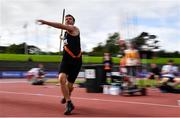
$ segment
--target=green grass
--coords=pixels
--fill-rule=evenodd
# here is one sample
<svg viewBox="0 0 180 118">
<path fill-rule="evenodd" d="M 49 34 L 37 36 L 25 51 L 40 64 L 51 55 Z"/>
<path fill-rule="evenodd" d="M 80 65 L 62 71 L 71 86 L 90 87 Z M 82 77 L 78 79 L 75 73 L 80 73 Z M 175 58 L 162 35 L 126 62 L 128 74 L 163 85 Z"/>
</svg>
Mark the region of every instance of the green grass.
<svg viewBox="0 0 180 118">
<path fill-rule="evenodd" d="M 180 85 L 178 85 L 175 87 L 180 89 Z"/>
<path fill-rule="evenodd" d="M 0 54 L 0 61 L 26 61 L 30 58 L 35 62 L 59 62 L 62 58 L 62 56 L 56 55 L 32 55 L 16 54 Z M 83 56 L 83 63 L 102 63 L 103 61 L 103 57 L 93 56 Z M 157 58 L 155 59 L 142 59 L 141 62 L 143 63 L 147 63 L 147 64 L 151 63 L 164 64 L 171 58 Z M 113 61 L 115 64 L 119 64 L 120 58 L 116 57 L 113 57 Z M 173 58 L 173 60 L 174 60 L 176 64 L 180 64 L 180 58 Z"/>
<path fill-rule="evenodd" d="M 27 61 L 30 57 L 33 61 L 38 62 L 57 62 L 62 58 L 60 56 L 50 55 L 31 55 L 17 54 L 0 54 L 0 60 L 9 61 Z"/>
<path fill-rule="evenodd" d="M 48 83 L 56 84 L 59 83 L 58 79 L 49 79 L 45 82 Z M 74 82 L 77 84 L 85 82 L 86 81 L 82 79 L 78 79 Z"/>
<path fill-rule="evenodd" d="M 159 85 L 157 81 L 155 80 L 137 80 L 136 82 L 138 86 L 143 87 L 157 87 L 155 86 Z M 175 88 L 180 88 L 180 85 L 176 85 Z"/>
<path fill-rule="evenodd" d="M 83 63 L 102 63 L 103 59 L 103 57 L 91 56 L 83 56 Z"/>
<path fill-rule="evenodd" d="M 180 64 L 180 58 L 156 58 L 154 59 L 142 59 L 141 62 L 144 63 L 151 63 L 162 64 L 166 64 L 167 63 L 169 59 L 173 59 L 175 64 Z"/>
<path fill-rule="evenodd" d="M 156 80 L 149 80 L 139 79 L 141 80 L 137 80 L 136 82 L 138 86 L 143 87 L 156 87 L 158 84 Z"/>
</svg>

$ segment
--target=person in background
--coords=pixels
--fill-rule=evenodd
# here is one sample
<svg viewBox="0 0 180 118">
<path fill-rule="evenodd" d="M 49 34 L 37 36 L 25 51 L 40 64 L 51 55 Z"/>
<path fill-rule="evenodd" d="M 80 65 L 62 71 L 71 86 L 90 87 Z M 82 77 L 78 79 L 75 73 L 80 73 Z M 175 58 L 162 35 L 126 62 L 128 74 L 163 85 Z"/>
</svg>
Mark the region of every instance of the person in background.
<svg viewBox="0 0 180 118">
<path fill-rule="evenodd" d="M 119 65 L 119 71 L 121 75 L 127 75 L 126 61 L 126 59 L 124 55 L 124 54 L 123 52 L 122 57 L 120 60 Z"/>
<path fill-rule="evenodd" d="M 39 65 L 38 63 L 38 69 L 39 67 L 38 74 L 39 78 L 44 78 L 45 74 L 45 72 L 44 65 L 40 63 Z"/>
<path fill-rule="evenodd" d="M 135 44 L 134 44 L 130 42 L 128 42 L 127 47 L 126 51 L 125 49 L 124 52 L 125 66 L 127 69 L 127 73 L 130 77 L 129 76 L 130 80 L 129 81 L 133 84 L 135 83 L 135 79 L 138 67 L 140 64 L 140 60 L 139 51 L 135 48 Z"/>
<path fill-rule="evenodd" d="M 43 85 L 45 83 L 46 79 L 45 78 L 45 74 L 46 74 L 44 70 L 44 65 L 40 63 L 41 64 L 37 64 L 39 65 L 35 68 L 30 69 L 27 73 L 27 78 L 29 82 L 31 82 L 32 85 Z"/>
<path fill-rule="evenodd" d="M 179 89 L 176 87 L 180 85 L 180 78 L 176 77 L 178 76 L 178 67 L 174 65 L 174 61 L 173 60 L 169 60 L 167 64 L 162 67 L 162 72 L 161 70 L 162 78 L 160 82 L 159 81 L 159 85 L 158 88 L 159 88 L 161 92 L 166 93 L 166 92 L 175 93 L 180 93 L 180 89 Z"/>
<path fill-rule="evenodd" d="M 179 84 L 179 80 L 177 79 L 176 78 L 177 74 L 178 76 L 178 67 L 174 65 L 174 61 L 173 60 L 169 60 L 167 64 L 163 66 L 161 72 L 162 76 L 162 80 L 161 83 L 173 82 L 175 85 L 178 84 Z"/>
<path fill-rule="evenodd" d="M 108 77 L 111 81 L 112 83 L 113 81 L 112 76 L 111 76 L 113 61 L 112 63 L 112 58 L 110 53 L 104 53 L 103 63 L 104 65 L 104 72 L 105 76 L 103 80 L 103 83 L 106 84 L 107 83 L 107 79 Z"/>
<path fill-rule="evenodd" d="M 148 72 L 147 73 L 146 79 L 147 78 L 148 79 L 148 83 L 150 87 L 156 87 L 159 85 L 157 84 L 160 80 L 161 76 L 161 71 L 159 67 L 158 68 L 157 64 L 153 63 L 151 65 L 150 63 L 150 68 Z"/>
<path fill-rule="evenodd" d="M 158 67 L 157 64 L 153 63 L 151 65 L 150 63 L 150 68 L 149 73 L 147 77 L 147 79 L 158 80 L 160 80 L 161 75 L 161 71 Z"/>
</svg>

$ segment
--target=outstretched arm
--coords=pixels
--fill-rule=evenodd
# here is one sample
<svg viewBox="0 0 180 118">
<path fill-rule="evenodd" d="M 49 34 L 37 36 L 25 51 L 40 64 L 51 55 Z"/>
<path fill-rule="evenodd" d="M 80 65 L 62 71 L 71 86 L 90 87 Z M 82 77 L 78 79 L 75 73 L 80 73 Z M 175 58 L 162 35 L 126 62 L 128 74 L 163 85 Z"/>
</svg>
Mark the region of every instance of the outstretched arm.
<svg viewBox="0 0 180 118">
<path fill-rule="evenodd" d="M 72 25 L 66 25 L 59 23 L 55 22 L 51 22 L 43 20 L 37 20 L 37 23 L 41 25 L 46 25 L 56 28 L 66 30 L 70 32 L 73 32 L 75 29 L 76 28 Z"/>
</svg>

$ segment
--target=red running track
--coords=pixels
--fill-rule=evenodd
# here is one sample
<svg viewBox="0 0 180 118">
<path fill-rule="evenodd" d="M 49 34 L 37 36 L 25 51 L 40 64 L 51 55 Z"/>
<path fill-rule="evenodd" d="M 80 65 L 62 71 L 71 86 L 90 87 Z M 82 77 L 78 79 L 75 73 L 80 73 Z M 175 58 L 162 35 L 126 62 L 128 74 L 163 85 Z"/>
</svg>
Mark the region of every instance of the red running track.
<svg viewBox="0 0 180 118">
<path fill-rule="evenodd" d="M 73 91 L 72 99 L 75 105 L 75 109 L 70 117 L 176 117 L 180 116 L 180 106 L 177 105 L 177 100 L 180 99 L 180 94 L 161 93 L 156 89 L 148 89 L 148 96 L 119 96 L 107 95 L 99 93 L 86 93 L 86 90 L 83 88 L 75 88 L 74 93 Z M 59 86 L 52 85 L 36 86 L 31 85 L 26 82 L 6 82 L 0 80 L 0 117 L 63 117 L 64 105 L 60 104 L 60 98 L 61 94 L 60 91 Z"/>
</svg>

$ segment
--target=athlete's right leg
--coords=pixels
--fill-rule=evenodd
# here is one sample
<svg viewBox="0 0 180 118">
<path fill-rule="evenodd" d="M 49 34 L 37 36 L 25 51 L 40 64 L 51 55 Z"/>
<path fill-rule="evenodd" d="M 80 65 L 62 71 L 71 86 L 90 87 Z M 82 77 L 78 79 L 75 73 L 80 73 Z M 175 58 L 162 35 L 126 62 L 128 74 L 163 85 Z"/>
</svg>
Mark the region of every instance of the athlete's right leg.
<svg viewBox="0 0 180 118">
<path fill-rule="evenodd" d="M 67 86 L 69 91 L 69 95 L 71 98 L 71 94 L 74 88 L 73 85 L 73 83 L 69 82 L 67 82 Z M 66 103 L 66 100 L 64 96 L 61 100 L 61 103 L 64 104 Z"/>
<path fill-rule="evenodd" d="M 61 73 L 59 74 L 59 78 L 61 89 L 61 91 L 66 100 L 66 101 L 70 101 L 69 89 L 66 83 L 67 83 L 67 75 L 65 73 Z"/>
<path fill-rule="evenodd" d="M 60 73 L 59 76 L 59 78 L 61 86 L 61 90 L 65 98 L 66 104 L 66 109 L 64 113 L 64 115 L 70 115 L 72 110 L 74 109 L 74 105 L 72 103 L 70 98 L 69 89 L 67 83 L 67 75 L 64 73 Z"/>
</svg>

